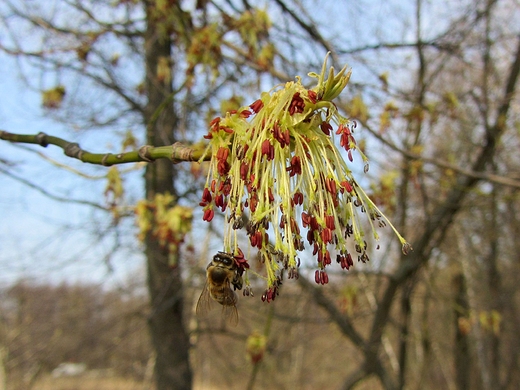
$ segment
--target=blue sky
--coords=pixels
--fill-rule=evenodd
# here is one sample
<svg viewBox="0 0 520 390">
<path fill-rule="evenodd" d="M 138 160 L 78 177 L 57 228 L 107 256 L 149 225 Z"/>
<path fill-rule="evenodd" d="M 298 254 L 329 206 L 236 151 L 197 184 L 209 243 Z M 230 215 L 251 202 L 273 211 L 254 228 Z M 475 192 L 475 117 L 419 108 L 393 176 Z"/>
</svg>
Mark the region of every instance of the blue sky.
<svg viewBox="0 0 520 390">
<path fill-rule="evenodd" d="M 22 184 L 8 176 L 0 173 L 0 278 L 0 286 L 11 283 L 23 277 L 39 281 L 47 280 L 58 282 L 63 280 L 73 281 L 109 282 L 122 279 L 142 266 L 142 257 L 135 244 L 130 253 L 123 251 L 111 263 L 113 271 L 105 264 L 105 249 L 95 245 L 96 240 L 84 229 L 86 220 L 90 224 L 95 220 L 102 228 L 107 222 L 102 220 L 100 213 L 93 213 L 89 207 L 54 201 Z M 54 135 L 66 134 L 66 130 L 57 123 L 45 118 L 41 109 L 41 98 L 39 94 L 26 88 L 20 77 L 15 61 L 0 53 L 0 128 L 15 133 L 35 134 L 41 131 Z M 103 202 L 102 194 L 105 183 L 101 181 L 95 182 L 79 179 L 73 174 L 55 169 L 47 162 L 21 148 L 2 141 L 0 145 L 0 157 L 14 164 L 9 170 L 13 174 L 45 187 L 48 192 L 58 196 Z M 72 163 L 57 147 L 50 146 L 45 149 L 35 146 L 27 146 L 34 150 L 43 152 L 64 163 Z M 93 171 L 80 162 L 73 162 L 74 166 L 84 171 Z M 74 137 L 68 132 L 67 139 Z"/>
</svg>

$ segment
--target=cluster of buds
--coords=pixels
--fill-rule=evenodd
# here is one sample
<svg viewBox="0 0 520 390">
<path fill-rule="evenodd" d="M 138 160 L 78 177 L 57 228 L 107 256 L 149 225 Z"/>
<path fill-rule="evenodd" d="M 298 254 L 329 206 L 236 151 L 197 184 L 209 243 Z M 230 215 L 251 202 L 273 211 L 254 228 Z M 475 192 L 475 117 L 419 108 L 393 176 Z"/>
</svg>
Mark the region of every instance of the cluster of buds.
<svg viewBox="0 0 520 390">
<path fill-rule="evenodd" d="M 175 255 L 179 247 L 184 241 L 187 234 L 191 231 L 192 223 L 192 209 L 187 207 L 176 204 L 173 196 L 167 192 L 163 194 L 156 194 L 153 201 L 140 200 L 135 207 L 135 212 L 139 229 L 139 239 L 143 241 L 148 233 L 152 234 L 162 247 L 168 250 L 169 258 L 169 266 L 173 268 L 177 265 Z"/>
<path fill-rule="evenodd" d="M 347 249 L 347 240 L 353 240 L 360 261 L 368 261 L 367 244 L 359 216 L 363 213 L 367 216 L 374 238 L 379 239 L 374 225 L 384 226 L 388 223 L 396 233 L 406 253 L 411 247 L 384 216 L 359 185 L 342 157 L 344 152 L 352 162 L 354 151 L 358 151 L 368 170 L 368 161 L 357 147 L 354 135 L 355 124 L 340 114 L 332 100 L 337 97 L 347 84 L 351 74 L 345 66 L 337 75 L 332 67 L 327 72 L 326 59 L 320 74 L 308 74 L 318 80 L 315 87 L 307 90 L 298 78 L 266 93 L 250 105 L 227 113 L 224 117 L 217 117 L 210 124 L 209 132 L 205 137 L 209 142 L 205 155 L 211 154 L 209 172 L 200 205 L 204 208 L 204 220 L 211 221 L 217 208 L 226 214 L 224 237 L 224 251 L 238 253 L 237 230 L 245 226 L 251 246 L 257 248 L 266 269 L 267 281 L 265 300 L 273 300 L 277 293 L 281 270 L 286 269 L 290 277 L 297 277 L 299 262 L 298 253 L 310 246 L 317 260 L 316 283 L 325 284 L 329 281 L 326 269 L 331 263 L 331 250 L 342 268 L 348 269 L 353 265 L 352 256 Z M 339 148 L 334 141 L 334 135 L 339 136 Z"/>
</svg>

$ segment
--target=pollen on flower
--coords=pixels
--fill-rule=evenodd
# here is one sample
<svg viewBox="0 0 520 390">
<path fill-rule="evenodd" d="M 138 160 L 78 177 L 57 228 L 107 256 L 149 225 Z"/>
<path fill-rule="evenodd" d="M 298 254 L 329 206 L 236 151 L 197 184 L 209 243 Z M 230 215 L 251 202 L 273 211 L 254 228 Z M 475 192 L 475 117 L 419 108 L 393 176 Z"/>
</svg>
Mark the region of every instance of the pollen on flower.
<svg viewBox="0 0 520 390">
<path fill-rule="evenodd" d="M 248 106 L 238 108 L 212 120 L 209 125 L 208 144 L 204 157 L 211 156 L 206 185 L 203 191 L 200 206 L 204 209 L 203 220 L 212 221 L 216 209 L 226 214 L 224 221 L 224 251 L 234 254 L 238 267 L 244 256 L 238 250 L 239 237 L 237 231 L 245 226 L 250 246 L 259 252 L 258 256 L 264 268 L 267 287 L 262 295 L 262 301 L 273 301 L 279 292 L 284 272 L 291 278 L 298 278 L 299 253 L 310 247 L 316 259 L 315 282 L 322 285 L 329 282 L 328 269 L 334 257 L 341 268 L 348 271 L 354 264 L 346 245 L 351 242 L 356 245 L 359 263 L 368 261 L 370 252 L 365 238 L 364 225 L 373 229 L 389 225 L 399 237 L 404 254 L 412 249 L 369 198 L 353 176 L 348 164 L 354 153 L 360 154 L 367 167 L 367 159 L 356 146 L 353 134 L 356 123 L 341 115 L 332 100 L 346 87 L 351 72 L 345 67 L 336 74 L 332 68 L 327 69 L 326 60 L 320 74 L 309 74 L 317 79 L 316 85 L 308 90 L 301 83 L 300 78 L 276 87 Z M 368 224 L 361 224 L 363 218 Z"/>
</svg>

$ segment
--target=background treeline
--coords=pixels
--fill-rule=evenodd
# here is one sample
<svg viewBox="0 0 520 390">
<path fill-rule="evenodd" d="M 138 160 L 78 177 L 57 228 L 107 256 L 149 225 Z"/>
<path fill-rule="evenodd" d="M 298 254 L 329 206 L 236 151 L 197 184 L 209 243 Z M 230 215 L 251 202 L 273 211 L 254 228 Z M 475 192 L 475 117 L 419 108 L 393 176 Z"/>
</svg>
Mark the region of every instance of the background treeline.
<svg viewBox="0 0 520 390">
<path fill-rule="evenodd" d="M 384 274 L 353 273 L 347 277 L 335 278 L 327 288 L 317 287 L 303 280 L 284 283 L 282 294 L 271 304 L 259 304 L 259 297 L 240 299 L 240 325 L 236 328 L 227 327 L 217 307 L 204 318 L 193 317 L 193 307 L 201 287 L 188 287 L 186 293 L 192 303 L 186 306 L 192 345 L 191 356 L 195 374 L 195 388 L 213 388 L 242 389 L 253 383 L 260 388 L 341 388 L 345 375 L 354 373 L 356 366 L 356 347 L 346 339 L 344 326 L 346 319 L 366 338 L 375 308 L 374 304 L 384 287 Z M 154 359 L 146 325 L 149 312 L 146 296 L 137 284 L 111 290 L 94 285 L 53 285 L 22 281 L 2 290 L 1 319 L 1 340 L 5 348 L 4 367 L 8 380 L 8 389 L 47 388 L 42 385 L 49 382 L 58 387 L 60 379 L 49 379 L 53 369 L 63 362 L 85 363 L 89 371 L 69 382 L 84 386 L 90 372 L 104 372 L 91 386 L 109 386 L 116 378 L 128 380 L 122 388 L 131 384 L 153 389 L 148 370 Z M 515 310 L 498 312 L 484 309 L 494 304 L 484 282 L 473 299 L 477 299 L 483 310 L 470 311 L 465 286 L 461 286 L 460 274 L 453 267 L 443 266 L 425 270 L 410 299 L 409 326 L 405 335 L 399 321 L 402 315 L 400 310 L 393 310 L 388 331 L 383 335 L 383 357 L 390 372 L 396 372 L 399 366 L 397 346 L 404 336 L 408 342 L 409 360 L 407 383 L 413 388 L 430 389 L 447 388 L 456 382 L 462 365 L 473 371 L 482 359 L 496 363 L 504 389 L 515 389 L 520 380 L 520 371 L 516 359 L 520 327 Z M 505 272 L 503 298 L 517 307 L 519 298 L 515 281 L 520 275 L 512 263 Z M 254 334 L 265 341 L 257 374 L 251 361 L 248 340 Z M 376 380 L 368 378 L 357 385 L 362 389 L 382 388 Z M 484 388 L 480 378 L 473 375 L 470 384 L 472 389 Z M 333 304 L 336 311 L 322 310 L 324 305 Z M 497 339 L 500 347 L 497 351 L 492 348 Z"/>
<path fill-rule="evenodd" d="M 40 374 L 49 373 L 61 363 L 66 362 L 85 363 L 89 369 L 112 369 L 116 374 L 142 379 L 151 351 L 146 328 L 147 304 L 146 296 L 135 291 L 104 290 L 97 285 L 52 285 L 21 281 L 13 286 L 3 290 L 0 316 L 2 324 L 1 339 L 7 350 L 7 355 L 4 364 L 11 384 L 21 381 L 27 384 Z"/>
</svg>

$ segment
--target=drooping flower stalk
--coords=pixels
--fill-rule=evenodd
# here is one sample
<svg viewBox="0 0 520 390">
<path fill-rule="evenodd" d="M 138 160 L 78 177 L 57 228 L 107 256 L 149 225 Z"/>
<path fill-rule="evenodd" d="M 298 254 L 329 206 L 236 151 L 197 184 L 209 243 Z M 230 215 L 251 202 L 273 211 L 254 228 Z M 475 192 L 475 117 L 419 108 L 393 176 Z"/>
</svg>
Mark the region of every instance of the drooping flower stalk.
<svg viewBox="0 0 520 390">
<path fill-rule="evenodd" d="M 334 135 L 339 136 L 339 144 L 347 153 L 349 160 L 353 160 L 352 151 L 358 151 L 368 170 L 368 160 L 357 147 L 353 134 L 356 124 L 340 114 L 332 100 L 338 96 L 348 83 L 351 73 L 345 66 L 336 75 L 332 67 L 327 71 L 326 58 L 321 73 L 308 75 L 317 79 L 316 87 L 307 90 L 302 84 L 299 77 L 266 93 L 250 105 L 216 118 L 211 122 L 209 131 L 205 138 L 210 141 L 205 153 L 212 155 L 206 184 L 200 205 L 204 208 L 204 220 L 211 221 L 215 207 L 226 213 L 224 251 L 239 254 L 237 230 L 243 227 L 243 214 L 247 212 L 246 230 L 251 246 L 257 248 L 265 264 L 268 288 L 263 298 L 273 300 L 280 281 L 278 270 L 282 267 L 288 270 L 289 277 L 297 277 L 298 253 L 310 244 L 317 259 L 316 283 L 328 283 L 326 267 L 331 264 L 330 250 L 335 249 L 337 262 L 347 269 L 353 264 L 351 255 L 347 249 L 347 240 L 353 240 L 358 254 L 358 261 L 368 261 L 365 233 L 360 222 L 360 214 L 364 213 L 368 218 L 374 238 L 379 238 L 373 221 L 382 226 L 389 224 L 397 235 L 406 253 L 411 247 L 370 199 L 356 181 L 334 142 Z"/>
</svg>

